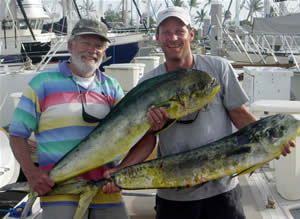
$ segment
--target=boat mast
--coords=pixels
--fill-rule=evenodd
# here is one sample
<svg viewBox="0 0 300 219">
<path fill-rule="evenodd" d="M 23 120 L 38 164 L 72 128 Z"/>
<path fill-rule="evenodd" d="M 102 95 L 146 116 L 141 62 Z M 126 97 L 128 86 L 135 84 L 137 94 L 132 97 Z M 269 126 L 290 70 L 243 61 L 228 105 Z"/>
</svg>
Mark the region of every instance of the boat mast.
<svg viewBox="0 0 300 219">
<path fill-rule="evenodd" d="M 148 33 L 148 29 L 145 23 L 144 19 L 143 19 L 138 6 L 137 5 L 135 0 L 133 0 L 133 2 L 135 6 L 137 11 L 140 18 L 141 20 L 142 18 L 143 25 L 145 28 Z"/>
<path fill-rule="evenodd" d="M 104 12 L 103 8 L 104 4 L 103 6 L 103 0 L 100 0 L 99 3 L 99 17 L 102 18 L 100 17 L 104 18 Z"/>
<path fill-rule="evenodd" d="M 76 0 L 73 0 L 73 3 L 76 10 L 77 14 L 80 20 L 81 18 L 82 20 L 82 17 L 79 10 Z M 68 2 L 68 1 L 67 0 L 67 2 Z"/>
<path fill-rule="evenodd" d="M 148 0 L 147 3 L 147 27 L 150 28 L 150 0 Z"/>
<path fill-rule="evenodd" d="M 223 5 L 222 1 L 218 0 L 212 0 L 211 5 L 211 13 L 210 11 L 211 17 L 211 55 L 216 56 L 218 56 L 221 50 L 222 46 L 222 37 L 223 39 L 222 32 L 222 26 L 221 22 L 222 18 L 222 9 Z"/>
<path fill-rule="evenodd" d="M 240 15 L 239 17 L 240 13 L 240 0 L 236 0 L 235 11 L 235 17 L 234 22 L 235 20 L 235 26 L 238 27 L 240 26 Z"/>
<path fill-rule="evenodd" d="M 128 21 L 127 17 L 128 9 L 128 1 L 126 0 L 122 0 L 122 21 L 125 26 L 128 26 Z"/>
<path fill-rule="evenodd" d="M 264 0 L 264 17 L 271 17 L 270 11 L 271 5 L 270 4 L 270 0 Z"/>
</svg>

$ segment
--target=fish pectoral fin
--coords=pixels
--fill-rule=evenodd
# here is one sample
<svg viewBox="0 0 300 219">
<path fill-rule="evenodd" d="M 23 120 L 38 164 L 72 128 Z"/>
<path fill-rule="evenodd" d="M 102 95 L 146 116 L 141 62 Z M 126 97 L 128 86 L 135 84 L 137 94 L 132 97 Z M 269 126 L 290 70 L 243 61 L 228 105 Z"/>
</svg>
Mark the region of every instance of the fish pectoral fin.
<svg viewBox="0 0 300 219">
<path fill-rule="evenodd" d="M 254 165 L 236 174 L 232 175 L 232 178 L 243 175 L 249 173 L 250 173 L 250 177 L 254 172 L 255 170 L 263 166 L 265 163 L 260 163 L 256 165 Z"/>
<path fill-rule="evenodd" d="M 175 119 L 171 120 L 168 120 L 164 126 L 163 127 L 163 128 L 155 132 L 152 133 L 156 136 L 158 135 L 172 126 L 176 121 Z"/>
<path fill-rule="evenodd" d="M 79 198 L 78 206 L 76 209 L 75 213 L 73 217 L 73 219 L 79 219 L 83 218 L 83 217 L 89 206 L 89 205 L 97 193 L 98 191 L 98 187 L 95 185 L 91 185 L 91 184 L 87 186 L 85 186 L 85 187 L 80 195 L 80 200 Z"/>
</svg>

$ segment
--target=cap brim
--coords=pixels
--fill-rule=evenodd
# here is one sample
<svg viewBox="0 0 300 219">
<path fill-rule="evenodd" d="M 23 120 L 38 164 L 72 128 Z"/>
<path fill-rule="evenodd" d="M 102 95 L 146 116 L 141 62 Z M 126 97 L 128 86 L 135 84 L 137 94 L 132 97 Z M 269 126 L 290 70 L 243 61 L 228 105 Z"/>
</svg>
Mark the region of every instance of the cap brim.
<svg viewBox="0 0 300 219">
<path fill-rule="evenodd" d="M 167 19 L 172 17 L 176 18 L 180 20 L 186 25 L 190 25 L 190 23 L 186 21 L 186 19 L 180 16 L 174 15 L 172 14 L 167 16 L 162 18 L 161 21 L 158 22 L 157 27 L 159 27 L 159 25 Z"/>
<path fill-rule="evenodd" d="M 94 35 L 98 36 L 107 41 L 110 43 L 112 42 L 106 37 L 100 34 L 98 34 L 94 32 L 82 32 L 74 34 L 75 36 L 84 35 L 90 35 L 88 34 L 93 35 Z"/>
</svg>

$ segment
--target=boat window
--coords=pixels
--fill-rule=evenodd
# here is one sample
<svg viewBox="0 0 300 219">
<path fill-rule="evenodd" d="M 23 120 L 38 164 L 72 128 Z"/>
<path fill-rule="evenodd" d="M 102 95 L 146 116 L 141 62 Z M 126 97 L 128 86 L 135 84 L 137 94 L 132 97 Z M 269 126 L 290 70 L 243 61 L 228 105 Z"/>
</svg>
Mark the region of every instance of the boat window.
<svg viewBox="0 0 300 219">
<path fill-rule="evenodd" d="M 37 29 L 41 29 L 42 25 L 42 20 L 37 20 L 37 24 L 36 27 Z"/>
<path fill-rule="evenodd" d="M 39 29 L 42 29 L 44 24 L 44 20 L 40 20 Z"/>
<path fill-rule="evenodd" d="M 27 29 L 27 25 L 25 21 L 24 20 L 20 20 L 22 21 L 19 21 L 19 25 L 20 29 L 24 29 L 22 30 Z"/>
<path fill-rule="evenodd" d="M 32 28 L 33 29 L 37 29 L 37 25 L 36 27 L 37 23 L 37 20 L 30 20 L 29 22 Z"/>
</svg>

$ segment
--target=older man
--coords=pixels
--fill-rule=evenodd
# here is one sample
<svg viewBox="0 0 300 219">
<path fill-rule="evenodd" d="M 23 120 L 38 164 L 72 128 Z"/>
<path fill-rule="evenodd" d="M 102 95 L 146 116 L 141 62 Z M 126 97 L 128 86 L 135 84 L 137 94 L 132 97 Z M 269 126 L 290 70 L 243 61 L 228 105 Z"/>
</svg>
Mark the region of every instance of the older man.
<svg viewBox="0 0 300 219">
<path fill-rule="evenodd" d="M 95 20 L 82 19 L 75 25 L 68 43 L 68 49 L 71 54 L 71 60 L 60 63 L 57 68 L 37 74 L 29 83 L 24 92 L 17 107 L 12 119 L 10 129 L 11 147 L 30 185 L 40 196 L 49 192 L 54 184 L 47 174 L 57 161 L 73 148 L 92 131 L 99 121 L 107 115 L 115 102 L 122 98 L 124 94 L 118 82 L 99 71 L 98 69 L 110 41 L 107 36 L 107 27 L 102 23 Z M 105 194 L 100 190 L 90 205 L 84 218 L 128 219 L 127 213 L 120 193 Z M 58 196 L 41 196 L 41 206 L 43 210 L 42 219 L 72 218 L 77 206 L 78 196 L 72 195 L 62 195 Z M 36 135 L 39 168 L 34 165 L 28 152 L 29 147 L 26 140 L 33 131 Z M 106 170 L 116 165 L 115 161 L 79 176 L 81 178 L 93 180 L 101 179 Z"/>
</svg>

